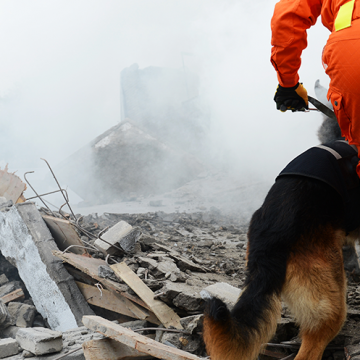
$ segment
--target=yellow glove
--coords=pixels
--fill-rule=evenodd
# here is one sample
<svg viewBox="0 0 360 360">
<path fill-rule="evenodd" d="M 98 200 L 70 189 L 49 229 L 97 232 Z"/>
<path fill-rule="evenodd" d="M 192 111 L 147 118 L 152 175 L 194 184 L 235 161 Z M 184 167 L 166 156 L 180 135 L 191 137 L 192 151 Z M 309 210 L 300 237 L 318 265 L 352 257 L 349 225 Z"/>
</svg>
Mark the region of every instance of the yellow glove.
<svg viewBox="0 0 360 360">
<path fill-rule="evenodd" d="M 302 83 L 299 83 L 293 87 L 288 88 L 278 85 L 274 98 L 276 105 L 277 109 L 283 112 L 288 110 L 297 111 L 305 111 L 305 109 L 308 109 L 308 98 L 306 89 L 303 87 Z"/>
</svg>

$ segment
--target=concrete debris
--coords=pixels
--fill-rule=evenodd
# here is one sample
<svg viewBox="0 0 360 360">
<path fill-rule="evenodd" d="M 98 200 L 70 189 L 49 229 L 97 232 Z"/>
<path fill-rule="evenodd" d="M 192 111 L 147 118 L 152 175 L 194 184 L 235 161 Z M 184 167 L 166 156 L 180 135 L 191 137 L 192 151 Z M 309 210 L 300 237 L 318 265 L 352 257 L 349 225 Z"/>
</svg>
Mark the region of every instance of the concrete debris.
<svg viewBox="0 0 360 360">
<path fill-rule="evenodd" d="M 7 307 L 12 319 L 12 324 L 10 325 L 15 325 L 15 326 L 24 328 L 31 327 L 35 318 L 36 313 L 36 309 L 35 306 L 17 302 L 10 302 Z"/>
<path fill-rule="evenodd" d="M 220 282 L 222 283 L 217 283 L 209 286 L 202 290 L 200 294 L 204 300 L 205 299 L 212 297 L 216 297 L 220 299 L 226 303 L 229 308 L 233 307 L 237 301 L 241 293 L 241 290 L 237 288 L 226 283 Z"/>
<path fill-rule="evenodd" d="M 20 344 L 21 348 L 30 352 L 36 355 L 41 355 L 58 352 L 62 350 L 63 346 L 62 332 L 55 331 L 45 328 L 23 328 L 18 331 L 16 337 L 17 342 Z"/>
<path fill-rule="evenodd" d="M 10 356 L 18 354 L 20 351 L 21 353 L 21 348 L 18 343 L 17 340 L 10 338 L 6 338 L 4 339 L 0 339 L 0 359 L 3 359 Z"/>
<path fill-rule="evenodd" d="M 132 253 L 136 249 L 136 245 L 138 241 L 142 234 L 141 230 L 137 227 L 133 228 L 131 225 L 124 221 L 120 221 L 115 225 L 105 232 L 100 238 L 95 241 L 94 245 L 106 255 L 112 255 L 119 252 L 119 247 L 123 252 L 128 253 Z M 117 245 L 116 247 L 111 245 Z"/>
<path fill-rule="evenodd" d="M 128 359 L 147 359 L 151 356 L 166 359 L 200 359 L 207 356 L 202 340 L 202 315 L 206 300 L 210 296 L 218 296 L 232 308 L 244 286 L 247 224 L 237 223 L 234 218 L 224 216 L 217 212 L 187 214 L 181 213 L 112 214 L 78 216 L 68 215 L 66 222 L 87 247 L 85 255 L 76 254 L 72 247 L 65 252 L 60 252 L 42 216 L 50 216 L 44 209 L 37 210 L 32 203 L 12 205 L 8 211 L 0 212 L 0 251 L 0 339 L 18 339 L 0 342 L 0 355 L 6 354 L 6 360 L 17 360 L 28 358 L 35 360 L 53 360 L 63 355 L 67 360 Z M 360 303 L 359 288 L 349 280 L 348 301 L 349 305 L 348 318 L 344 328 L 333 342 L 347 347 L 350 360 L 359 357 L 356 348 L 360 341 L 360 312 L 356 308 Z M 278 344 L 293 339 L 297 334 L 296 325 L 285 308 L 272 341 Z M 100 250 L 96 243 L 101 238 L 109 240 L 126 251 Z M 275 350 L 269 347 L 265 351 L 266 357 L 290 355 L 287 350 Z M 327 353 L 327 360 L 338 360 L 344 352 L 337 347 Z M 76 327 L 82 324 L 82 316 L 88 311 L 97 315 L 83 317 L 87 327 Z M 134 341 L 142 341 L 135 349 L 128 345 Z M 61 215 L 54 211 L 52 218 L 60 219 Z M 47 276 L 56 284 L 49 287 Z M 1 343 L 5 344 L 6 352 L 1 351 Z M 60 241 L 68 235 L 60 233 Z M 50 334 L 49 342 L 44 340 Z"/>
<path fill-rule="evenodd" d="M 50 232 L 35 205 L 30 202 L 13 206 L 11 210 L 5 214 L 0 213 L 2 224 L 0 228 L 0 246 L 2 254 L 16 267 L 30 294 L 38 312 L 47 320 L 51 328 L 57 330 L 64 330 L 75 327 L 81 323 L 81 316 L 93 313 L 86 302 L 72 278 L 68 274 L 60 261 L 52 256 L 51 251 L 57 248 Z"/>
</svg>

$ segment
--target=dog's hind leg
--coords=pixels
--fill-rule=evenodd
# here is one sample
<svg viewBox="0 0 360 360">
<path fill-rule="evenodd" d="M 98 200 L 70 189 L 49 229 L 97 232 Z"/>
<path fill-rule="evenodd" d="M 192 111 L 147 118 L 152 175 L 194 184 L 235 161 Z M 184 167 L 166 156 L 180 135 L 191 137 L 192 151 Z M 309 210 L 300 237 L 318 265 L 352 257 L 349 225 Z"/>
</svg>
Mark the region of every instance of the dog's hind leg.
<svg viewBox="0 0 360 360">
<path fill-rule="evenodd" d="M 344 322 L 346 315 L 346 282 L 342 256 L 342 246 L 344 239 L 344 232 L 327 227 L 308 239 L 302 239 L 296 246 L 288 261 L 286 279 L 282 294 L 285 301 L 300 327 L 300 335 L 302 339 L 302 344 L 295 360 L 320 360 L 327 345 L 339 332 Z"/>
</svg>

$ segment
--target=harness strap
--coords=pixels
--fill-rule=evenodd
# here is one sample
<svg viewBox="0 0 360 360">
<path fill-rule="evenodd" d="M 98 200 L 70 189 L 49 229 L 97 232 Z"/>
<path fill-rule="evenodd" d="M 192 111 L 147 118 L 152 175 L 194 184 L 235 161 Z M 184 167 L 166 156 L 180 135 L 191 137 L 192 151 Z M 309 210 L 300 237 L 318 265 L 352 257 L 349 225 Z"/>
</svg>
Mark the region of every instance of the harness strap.
<svg viewBox="0 0 360 360">
<path fill-rule="evenodd" d="M 335 31 L 338 31 L 347 28 L 351 26 L 352 16 L 354 8 L 355 0 L 352 0 L 348 2 L 341 6 L 336 17 L 334 25 Z"/>
<path fill-rule="evenodd" d="M 342 156 L 337 152 L 331 148 L 324 145 L 319 145 L 314 147 L 320 148 L 329 152 L 338 160 L 342 158 Z"/>
<path fill-rule="evenodd" d="M 358 150 L 356 146 L 357 145 L 351 145 L 347 142 L 349 141 L 343 140 L 336 140 L 336 142 L 342 142 L 348 145 L 352 148 L 357 152 L 358 152 Z"/>
</svg>

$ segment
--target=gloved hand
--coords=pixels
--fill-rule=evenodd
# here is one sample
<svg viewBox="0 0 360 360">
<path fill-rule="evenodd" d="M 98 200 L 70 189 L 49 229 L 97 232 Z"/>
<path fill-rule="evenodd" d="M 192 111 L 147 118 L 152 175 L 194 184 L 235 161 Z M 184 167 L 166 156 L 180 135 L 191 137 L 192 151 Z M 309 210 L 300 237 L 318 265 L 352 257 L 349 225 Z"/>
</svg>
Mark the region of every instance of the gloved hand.
<svg viewBox="0 0 360 360">
<path fill-rule="evenodd" d="M 276 105 L 277 109 L 283 112 L 287 110 L 298 111 L 303 111 L 308 108 L 308 98 L 306 89 L 303 87 L 302 83 L 299 83 L 293 87 L 288 88 L 278 85 L 274 98 Z"/>
</svg>

